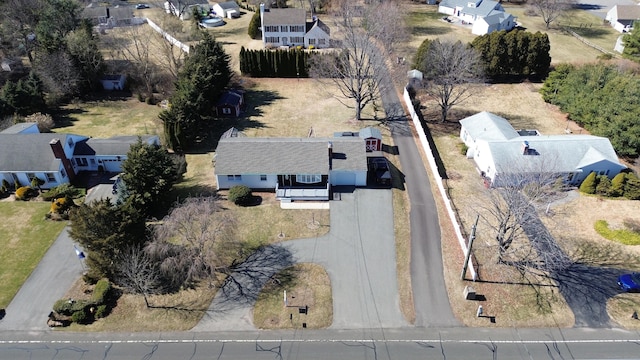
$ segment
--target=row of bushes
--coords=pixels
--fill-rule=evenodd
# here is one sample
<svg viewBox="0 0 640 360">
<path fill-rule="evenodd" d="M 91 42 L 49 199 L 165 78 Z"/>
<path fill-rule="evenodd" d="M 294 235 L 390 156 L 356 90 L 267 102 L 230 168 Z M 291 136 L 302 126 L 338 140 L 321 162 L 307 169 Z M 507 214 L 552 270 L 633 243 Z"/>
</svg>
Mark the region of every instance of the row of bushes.
<svg viewBox="0 0 640 360">
<path fill-rule="evenodd" d="M 110 310 L 108 305 L 110 296 L 113 288 L 110 282 L 106 279 L 101 279 L 96 284 L 90 299 L 86 300 L 61 299 L 55 302 L 53 309 L 55 318 L 61 319 L 70 317 L 70 321 L 80 324 L 88 324 L 96 320 L 104 317 L 108 314 Z"/>
<path fill-rule="evenodd" d="M 579 188 L 581 192 L 589 194 L 594 194 L 611 197 L 624 197 L 631 200 L 640 200 L 640 179 L 634 174 L 630 172 L 622 172 L 618 174 L 611 180 L 605 175 L 598 175 L 594 172 L 591 172 L 582 183 Z"/>
</svg>

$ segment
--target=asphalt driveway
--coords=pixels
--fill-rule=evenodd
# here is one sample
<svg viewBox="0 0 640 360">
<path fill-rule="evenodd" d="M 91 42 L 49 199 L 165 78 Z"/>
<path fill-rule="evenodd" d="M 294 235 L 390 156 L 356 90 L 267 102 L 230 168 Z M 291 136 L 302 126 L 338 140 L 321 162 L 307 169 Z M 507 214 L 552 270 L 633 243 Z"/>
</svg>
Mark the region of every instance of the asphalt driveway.
<svg viewBox="0 0 640 360">
<path fill-rule="evenodd" d="M 391 191 L 387 189 L 357 189 L 352 193 L 343 193 L 340 200 L 331 202 L 330 218 L 331 228 L 329 234 L 316 238 L 288 241 L 270 248 L 261 256 L 260 269 L 270 269 L 272 273 L 294 262 L 312 262 L 324 266 L 331 280 L 334 311 L 332 329 L 360 329 L 397 328 L 407 326 L 399 307 Z M 239 291 L 219 291 L 210 308 L 209 312 L 193 330 L 198 331 L 233 331 L 254 329 L 251 310 L 260 285 L 249 282 L 242 293 L 244 301 L 239 300 Z M 268 274 L 263 274 L 262 279 L 266 280 Z"/>
</svg>

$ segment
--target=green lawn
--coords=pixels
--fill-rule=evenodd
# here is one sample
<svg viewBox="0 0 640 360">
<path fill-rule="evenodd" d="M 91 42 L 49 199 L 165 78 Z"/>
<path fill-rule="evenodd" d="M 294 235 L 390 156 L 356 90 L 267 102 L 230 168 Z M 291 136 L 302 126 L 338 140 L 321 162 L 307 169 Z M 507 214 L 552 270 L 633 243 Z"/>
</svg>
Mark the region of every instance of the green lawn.
<svg viewBox="0 0 640 360">
<path fill-rule="evenodd" d="M 43 256 L 65 226 L 67 222 L 57 222 L 46 220 L 44 215 L 49 211 L 50 202 L 40 202 L 2 201 L 0 205 L 0 216 L 3 220 L 0 224 L 0 266 L 0 308 L 6 308 L 19 289 L 37 265 Z"/>
</svg>

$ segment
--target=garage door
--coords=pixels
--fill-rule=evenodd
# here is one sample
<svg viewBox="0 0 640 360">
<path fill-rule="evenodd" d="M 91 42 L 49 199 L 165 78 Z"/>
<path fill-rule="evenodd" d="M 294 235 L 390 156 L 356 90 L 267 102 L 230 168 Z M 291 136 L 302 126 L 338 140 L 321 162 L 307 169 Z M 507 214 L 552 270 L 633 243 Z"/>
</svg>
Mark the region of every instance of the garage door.
<svg viewBox="0 0 640 360">
<path fill-rule="evenodd" d="M 113 160 L 108 160 L 104 159 L 103 162 L 104 170 L 107 172 L 121 172 L 121 162 L 123 161 Z"/>
<path fill-rule="evenodd" d="M 332 185 L 355 185 L 356 180 L 356 176 L 355 173 L 347 172 L 335 172 L 337 173 L 332 173 L 331 181 Z"/>
</svg>

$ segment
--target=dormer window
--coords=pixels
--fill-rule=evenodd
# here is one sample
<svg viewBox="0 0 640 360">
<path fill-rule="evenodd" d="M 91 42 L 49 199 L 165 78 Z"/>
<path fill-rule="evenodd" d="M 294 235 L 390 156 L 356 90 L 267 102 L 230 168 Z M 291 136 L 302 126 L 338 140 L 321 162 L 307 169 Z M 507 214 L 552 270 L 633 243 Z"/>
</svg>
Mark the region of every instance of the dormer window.
<svg viewBox="0 0 640 360">
<path fill-rule="evenodd" d="M 68 145 L 71 147 L 73 147 L 74 143 L 73 139 L 70 136 L 67 141 Z"/>
</svg>

